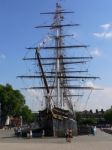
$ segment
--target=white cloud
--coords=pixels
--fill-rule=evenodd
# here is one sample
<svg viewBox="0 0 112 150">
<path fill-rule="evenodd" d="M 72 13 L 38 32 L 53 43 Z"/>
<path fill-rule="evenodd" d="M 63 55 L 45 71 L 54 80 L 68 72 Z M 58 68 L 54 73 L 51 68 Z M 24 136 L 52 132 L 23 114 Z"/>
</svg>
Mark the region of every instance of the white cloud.
<svg viewBox="0 0 112 150">
<path fill-rule="evenodd" d="M 101 38 L 105 36 L 105 33 L 101 32 L 103 33 L 93 33 L 93 35 L 99 38 Z"/>
<path fill-rule="evenodd" d="M 100 32 L 93 33 L 94 36 L 100 38 L 108 39 L 112 38 L 112 29 L 111 31 L 112 27 L 112 24 L 102 24 L 104 25 L 100 25 L 100 28 L 104 31 Z"/>
<path fill-rule="evenodd" d="M 105 38 L 112 38 L 112 32 L 108 32 L 106 33 L 105 34 Z"/>
<path fill-rule="evenodd" d="M 86 86 L 90 87 L 94 87 L 94 85 L 92 81 L 87 81 L 85 85 Z"/>
<path fill-rule="evenodd" d="M 95 90 L 93 90 L 92 93 L 90 91 L 86 91 L 85 90 L 84 95 L 81 100 L 80 98 L 77 102 L 76 100 L 76 105 L 75 109 L 78 110 L 83 110 L 87 109 L 88 110 L 92 109 L 94 112 L 97 108 L 99 110 L 103 109 L 105 110 L 109 109 L 112 105 L 112 87 L 102 87 L 98 85 L 96 85 L 92 82 L 91 81 L 87 81 L 86 84 L 86 86 L 91 86 L 97 89 Z"/>
<path fill-rule="evenodd" d="M 112 24 L 111 24 L 107 23 L 109 24 L 104 24 L 100 26 L 103 30 L 108 30 L 112 28 Z"/>
<path fill-rule="evenodd" d="M 25 91 L 24 92 L 25 98 L 26 100 L 26 104 L 29 106 L 31 110 L 36 111 L 43 109 L 45 106 L 45 102 L 43 96 L 43 94 L 41 90 L 29 89 Z"/>
<path fill-rule="evenodd" d="M 106 32 L 94 33 L 93 35 L 99 38 L 103 38 L 107 39 L 112 38 L 112 32 L 110 31 L 111 32 Z"/>
<path fill-rule="evenodd" d="M 104 89 L 102 87 L 97 85 L 90 80 L 88 80 L 85 84 L 85 86 L 92 87 L 95 89 Z"/>
<path fill-rule="evenodd" d="M 96 56 L 100 56 L 101 54 L 101 50 L 98 48 L 96 48 L 91 51 L 91 55 L 95 57 Z"/>
<path fill-rule="evenodd" d="M 102 90 L 98 90 L 93 92 L 88 102 L 86 109 L 93 109 L 93 110 L 97 109 L 101 110 L 99 109 L 104 109 L 105 110 L 110 108 L 112 104 L 112 87 L 105 87 L 101 89 L 104 89 Z"/>
<path fill-rule="evenodd" d="M 32 89 L 28 89 L 27 92 L 28 95 L 32 97 L 38 96 L 38 92 L 36 90 Z"/>
<path fill-rule="evenodd" d="M 103 109 L 105 110 L 110 108 L 112 104 L 112 87 L 101 87 L 97 85 L 96 85 L 91 81 L 87 81 L 86 84 L 86 86 L 90 86 L 95 88 L 104 89 L 102 90 L 93 90 L 93 91 L 90 96 L 89 93 L 90 95 L 90 91 L 85 91 L 85 96 L 83 97 L 79 97 L 77 100 L 76 98 L 72 101 L 75 102 L 75 109 L 78 110 L 83 110 L 85 109 L 90 110 L 90 109 L 94 110 L 98 109 L 99 110 Z M 44 99 L 42 97 L 42 92 L 41 94 L 40 90 L 27 90 L 27 93 L 24 95 L 26 95 L 27 103 L 32 109 L 33 110 L 39 110 L 43 108 L 44 108 L 45 104 L 44 103 Z M 72 91 L 72 94 L 77 94 L 73 92 L 75 91 Z M 87 96 L 89 95 L 90 97 Z M 43 105 L 42 103 L 43 101 Z"/>
</svg>

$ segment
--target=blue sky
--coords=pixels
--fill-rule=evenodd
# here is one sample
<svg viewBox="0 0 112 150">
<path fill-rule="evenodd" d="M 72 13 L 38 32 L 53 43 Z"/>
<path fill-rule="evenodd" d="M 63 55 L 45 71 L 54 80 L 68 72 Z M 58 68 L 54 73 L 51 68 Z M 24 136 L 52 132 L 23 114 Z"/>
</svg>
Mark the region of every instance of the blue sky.
<svg viewBox="0 0 112 150">
<path fill-rule="evenodd" d="M 35 26 L 50 23 L 51 19 L 47 16 L 43 16 L 38 13 L 45 12 L 54 10 L 57 0 L 40 0 L 42 1 L 36 0 L 0 0 L 0 84 L 10 83 L 14 88 L 19 89 L 24 86 L 20 80 L 15 78 L 18 75 L 24 74 L 28 68 L 27 68 L 25 64 L 22 60 L 26 53 L 26 47 L 31 46 L 41 40 L 49 32 L 44 30 L 42 33 L 38 30 L 34 28 Z M 90 108 L 94 109 L 96 108 L 100 109 L 102 108 L 106 109 L 110 107 L 112 103 L 112 79 L 111 81 L 112 75 L 112 35 L 112 0 L 69 0 L 62 0 L 62 4 L 63 8 L 69 11 L 75 11 L 74 15 L 67 18 L 68 23 L 70 21 L 74 23 L 78 23 L 81 25 L 76 29 L 70 29 L 71 33 L 77 34 L 78 39 L 83 43 L 90 45 L 89 49 L 91 54 L 95 57 L 90 66 L 90 71 L 93 75 L 100 76 L 101 80 L 96 81 L 95 85 L 105 89 L 102 91 L 97 91 L 92 94 L 91 98 L 88 102 L 87 109 Z M 28 99 L 27 102 L 32 108 L 36 105 L 32 103 Z M 82 106 L 85 101 L 81 102 Z"/>
</svg>

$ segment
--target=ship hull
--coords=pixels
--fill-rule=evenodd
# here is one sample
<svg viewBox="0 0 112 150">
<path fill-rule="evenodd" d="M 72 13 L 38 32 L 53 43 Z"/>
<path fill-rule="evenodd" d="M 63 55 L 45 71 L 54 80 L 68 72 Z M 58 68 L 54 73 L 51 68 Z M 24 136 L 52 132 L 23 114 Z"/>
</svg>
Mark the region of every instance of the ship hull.
<svg viewBox="0 0 112 150">
<path fill-rule="evenodd" d="M 43 130 L 43 132 L 44 136 L 48 136 L 61 137 L 65 137 L 66 130 L 68 129 L 72 129 L 73 135 L 73 136 L 77 135 L 77 123 L 75 119 L 73 119 L 72 115 L 71 117 L 69 111 L 57 108 L 54 108 L 52 111 L 50 110 L 45 109 L 45 110 L 39 112 L 39 116 L 40 120 L 39 123 L 40 121 L 40 126 Z"/>
</svg>

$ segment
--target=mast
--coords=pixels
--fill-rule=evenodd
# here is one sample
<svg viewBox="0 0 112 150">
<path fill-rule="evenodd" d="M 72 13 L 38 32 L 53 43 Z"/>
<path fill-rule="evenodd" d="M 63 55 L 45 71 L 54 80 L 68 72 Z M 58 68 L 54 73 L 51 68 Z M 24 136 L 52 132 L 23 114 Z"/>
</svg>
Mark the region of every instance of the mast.
<svg viewBox="0 0 112 150">
<path fill-rule="evenodd" d="M 56 30 L 55 47 L 56 46 L 57 47 L 56 50 L 56 54 L 57 58 L 56 63 L 56 77 L 57 91 L 57 106 L 58 108 L 60 103 L 62 106 L 62 101 L 63 97 L 62 96 L 62 92 L 61 94 L 62 91 L 60 88 L 61 80 L 57 77 L 60 76 L 60 68 L 61 70 L 60 65 L 60 59 L 59 59 L 62 53 L 62 49 L 60 47 L 62 44 L 62 39 L 60 38 L 61 36 L 62 31 L 61 26 L 62 28 L 61 23 L 61 18 L 63 17 L 60 12 L 61 12 L 61 8 L 59 4 L 57 2 L 56 7 L 56 12 L 54 18 L 54 24 L 56 24 L 57 25 Z M 61 98 L 60 96 L 61 95 Z"/>
<path fill-rule="evenodd" d="M 75 26 L 76 27 L 80 25 L 78 24 L 71 24 L 67 23 L 67 24 L 63 23 L 64 19 L 64 14 L 70 14 L 74 12 L 72 11 L 64 11 L 58 2 L 57 4 L 56 2 L 56 9 L 54 12 L 50 12 L 40 13 L 43 15 L 50 15 L 50 14 L 54 16 L 52 25 L 42 25 L 34 27 L 36 28 L 49 28 L 52 32 L 52 34 L 44 40 L 43 41 L 39 46 L 32 47 L 26 48 L 30 51 L 35 51 L 36 57 L 24 57 L 23 60 L 29 60 L 38 62 L 35 66 L 41 70 L 34 72 L 37 74 L 35 75 L 30 75 L 18 76 L 21 78 L 28 78 L 32 79 L 33 78 L 38 79 L 42 79 L 42 80 L 44 84 L 43 86 L 35 86 L 28 88 L 31 89 L 40 89 L 44 90 L 44 95 L 46 102 L 46 106 L 48 109 L 52 109 L 51 104 L 51 99 L 55 100 L 53 102 L 56 107 L 64 109 L 65 102 L 67 105 L 69 110 L 73 113 L 72 97 L 82 97 L 83 95 L 76 92 L 75 91 L 72 95 L 71 90 L 72 89 L 76 90 L 74 91 L 81 90 L 97 90 L 97 88 L 86 86 L 85 87 L 82 83 L 88 80 L 94 80 L 100 78 L 88 75 L 88 69 L 84 68 L 80 70 L 77 66 L 79 65 L 83 65 L 89 62 L 92 58 L 91 56 L 69 56 L 65 55 L 65 51 L 72 50 L 77 51 L 82 48 L 84 52 L 87 47 L 89 46 L 84 44 L 83 45 L 77 44 L 70 45 L 68 44 L 64 44 L 64 40 L 65 38 L 69 38 L 74 35 L 64 34 L 64 28 Z M 47 51 L 54 52 L 54 56 L 44 56 L 40 57 L 40 51 Z M 48 46 L 46 46 L 46 40 L 48 43 L 49 39 L 51 39 L 54 41 L 54 45 Z M 48 70 L 45 68 L 49 67 L 54 66 L 52 69 Z M 69 68 L 74 65 L 76 67 L 75 69 Z M 70 84 L 72 81 L 72 85 Z"/>
<path fill-rule="evenodd" d="M 37 58 L 40 69 L 40 71 L 42 75 L 42 77 L 46 91 L 46 105 L 47 109 L 51 110 L 51 103 L 49 95 L 50 93 L 49 87 L 46 79 L 44 71 L 42 65 L 39 54 L 37 49 L 36 48 L 35 55 L 36 53 L 36 58 Z"/>
</svg>

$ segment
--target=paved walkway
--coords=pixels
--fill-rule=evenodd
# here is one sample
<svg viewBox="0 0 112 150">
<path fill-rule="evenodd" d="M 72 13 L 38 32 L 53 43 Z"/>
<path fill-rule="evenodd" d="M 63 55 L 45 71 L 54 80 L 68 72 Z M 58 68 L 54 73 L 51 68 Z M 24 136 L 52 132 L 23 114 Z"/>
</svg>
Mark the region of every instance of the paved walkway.
<svg viewBox="0 0 112 150">
<path fill-rule="evenodd" d="M 71 143 L 66 143 L 65 139 L 63 138 L 43 138 L 37 139 L 39 138 L 31 139 L 26 139 L 13 137 L 13 132 L 9 130 L 5 131 L 0 130 L 0 150 L 45 150 L 43 149 L 48 150 L 112 150 L 112 135 L 110 135 L 101 131 L 98 128 L 97 133 L 95 136 L 91 135 L 83 136 L 78 136 L 73 138 Z"/>
</svg>

